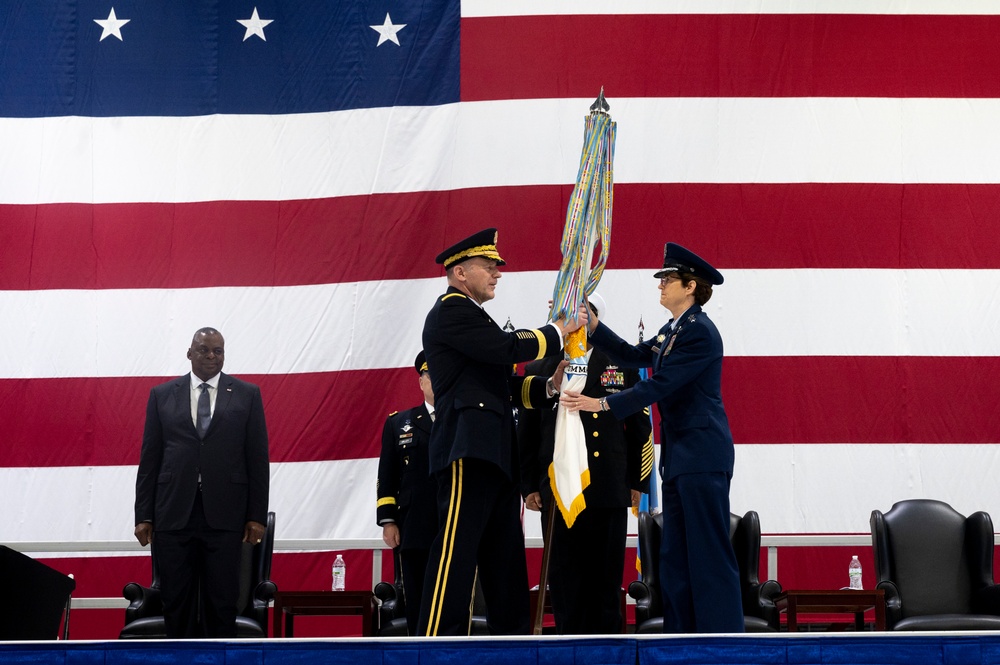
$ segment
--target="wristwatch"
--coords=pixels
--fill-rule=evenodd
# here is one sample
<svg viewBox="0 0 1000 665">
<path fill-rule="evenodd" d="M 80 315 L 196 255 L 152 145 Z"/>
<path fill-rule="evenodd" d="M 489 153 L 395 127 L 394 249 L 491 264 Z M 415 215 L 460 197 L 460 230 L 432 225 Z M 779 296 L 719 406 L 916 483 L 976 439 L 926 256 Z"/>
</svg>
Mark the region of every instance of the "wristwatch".
<svg viewBox="0 0 1000 665">
<path fill-rule="evenodd" d="M 608 411 L 609 409 L 607 405 L 607 397 L 603 397 L 599 399 L 599 404 L 601 408 L 601 411 L 604 412 Z"/>
</svg>

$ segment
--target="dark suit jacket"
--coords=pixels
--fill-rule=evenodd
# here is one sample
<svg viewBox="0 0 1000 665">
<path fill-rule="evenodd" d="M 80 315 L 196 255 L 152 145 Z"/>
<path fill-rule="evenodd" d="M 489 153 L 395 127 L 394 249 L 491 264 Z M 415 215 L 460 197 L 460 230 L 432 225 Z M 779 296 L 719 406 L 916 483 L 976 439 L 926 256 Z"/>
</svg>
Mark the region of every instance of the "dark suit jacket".
<svg viewBox="0 0 1000 665">
<path fill-rule="evenodd" d="M 562 353 L 562 337 L 552 325 L 538 330 L 518 330 L 509 333 L 502 330 L 484 310 L 457 289 L 449 287 L 447 293 L 440 297 L 426 318 L 422 340 L 434 389 L 436 419 L 430 446 L 430 469 L 437 472 L 456 460 L 467 457 L 486 460 L 497 465 L 513 480 L 518 474 L 512 406 L 523 404 L 522 396 L 531 393 L 531 398 L 539 401 L 544 393 L 544 381 L 526 381 L 512 377 L 514 364 Z"/>
<path fill-rule="evenodd" d="M 698 472 L 725 472 L 732 475 L 735 455 L 733 443 L 721 396 L 721 379 L 723 344 L 717 329 L 700 307 L 695 305 L 682 315 L 676 333 L 670 333 L 666 324 L 656 336 L 638 345 L 628 344 L 602 323 L 591 336 L 591 343 L 605 351 L 613 359 L 625 366 L 638 367 L 653 366 L 653 376 L 630 389 L 609 397 L 606 403 L 616 417 L 622 418 L 656 401 L 661 419 L 661 451 L 660 468 L 663 479 L 668 480 L 680 474 Z"/>
<path fill-rule="evenodd" d="M 648 492 L 652 458 L 651 426 L 648 410 L 643 409 L 620 421 L 609 413 L 580 413 L 585 430 L 590 484 L 584 491 L 587 507 L 615 508 L 631 506 L 630 489 Z M 523 496 L 539 490 L 543 496 L 543 505 L 552 497 L 548 473 L 553 457 L 556 420 L 556 398 L 537 409 L 519 410 L 518 435 L 522 473 L 521 491 Z M 638 372 L 633 369 L 621 369 L 611 363 L 608 357 L 599 350 L 594 348 L 588 366 L 587 380 L 583 390 L 584 395 L 599 398 L 615 394 L 638 383 Z M 524 368 L 527 375 L 551 376 L 561 358 L 553 357 L 530 363 Z M 645 446 L 648 454 L 647 467 L 642 475 L 642 455 Z"/>
<path fill-rule="evenodd" d="M 438 531 L 436 484 L 429 474 L 428 451 L 432 422 L 425 404 L 407 410 L 391 414 L 386 420 L 383 430 L 377 482 L 377 521 L 380 526 L 387 521 L 394 521 L 399 526 L 401 537 L 401 549 L 428 549 Z"/>
<path fill-rule="evenodd" d="M 204 514 L 211 528 L 241 532 L 248 520 L 266 524 L 269 483 L 268 439 L 261 395 L 258 387 L 221 373 L 214 414 L 204 440 L 199 439 L 191 415 L 190 374 L 152 388 L 148 402 L 144 433 L 136 485 L 135 522 L 152 521 L 154 531 L 175 530 L 185 527 L 191 514 L 197 491 L 199 470 L 202 478 Z"/>
</svg>

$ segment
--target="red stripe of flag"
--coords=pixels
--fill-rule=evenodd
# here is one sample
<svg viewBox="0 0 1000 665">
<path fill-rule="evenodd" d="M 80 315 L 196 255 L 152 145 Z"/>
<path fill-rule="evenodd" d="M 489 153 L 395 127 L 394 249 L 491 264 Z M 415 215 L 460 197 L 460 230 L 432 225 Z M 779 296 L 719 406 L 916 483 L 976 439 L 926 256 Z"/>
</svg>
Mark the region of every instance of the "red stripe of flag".
<svg viewBox="0 0 1000 665">
<path fill-rule="evenodd" d="M 1000 428 L 1000 412 L 994 406 L 995 387 L 1000 381 L 1000 357 L 726 357 L 723 395 L 735 440 L 740 444 L 769 443 L 843 443 L 866 444 L 897 443 L 993 443 Z M 0 380 L 0 418 L 5 424 L 5 445 L 0 448 L 0 467 L 108 465 L 137 464 L 148 392 L 162 377 Z M 273 462 L 297 462 L 378 457 L 381 428 L 389 411 L 412 406 L 420 401 L 410 368 L 242 377 L 262 386 Z"/>
<path fill-rule="evenodd" d="M 0 416 L 8 425 L 0 451 L 0 467 L 34 467 L 138 464 L 149 389 L 170 377 L 10 379 L 0 380 Z M 379 456 L 382 426 L 389 412 L 417 405 L 422 401 L 412 367 L 374 370 L 238 376 L 261 387 L 267 420 L 271 462 L 290 462 L 371 458 Z"/>
<path fill-rule="evenodd" d="M 996 443 L 1000 425 L 1000 411 L 996 407 L 996 386 L 1000 381 L 1000 357 L 922 357 L 834 356 L 730 357 L 724 359 L 723 396 L 735 442 L 747 444 L 796 443 L 919 443 L 936 444 L 963 443 Z"/>
<path fill-rule="evenodd" d="M 645 97 L 861 97 L 1000 98 L 1000 39 L 1000 16 L 824 15 L 769 14 L 692 15 L 600 15 L 463 18 L 461 96 L 463 101 L 528 98 L 594 97 L 603 85 L 608 98 Z"/>
<path fill-rule="evenodd" d="M 478 228 L 495 226 L 501 229 L 500 245 L 511 270 L 557 270 L 564 211 L 572 187 L 566 186 L 503 187 L 276 202 L 250 202 L 0 205 L 0 246 L 4 247 L 4 270 L 0 272 L 0 290 L 43 289 L 184 288 L 208 286 L 277 286 L 438 277 L 442 273 L 432 260 L 441 247 Z M 861 184 L 670 184 L 616 184 L 610 268 L 647 268 L 660 262 L 659 250 L 649 243 L 649 229 L 669 229 L 672 241 L 699 247 L 713 237 L 712 255 L 720 268 L 789 268 L 994 269 L 1000 267 L 1000 235 L 996 231 L 1000 189 L 994 185 Z"/>
</svg>

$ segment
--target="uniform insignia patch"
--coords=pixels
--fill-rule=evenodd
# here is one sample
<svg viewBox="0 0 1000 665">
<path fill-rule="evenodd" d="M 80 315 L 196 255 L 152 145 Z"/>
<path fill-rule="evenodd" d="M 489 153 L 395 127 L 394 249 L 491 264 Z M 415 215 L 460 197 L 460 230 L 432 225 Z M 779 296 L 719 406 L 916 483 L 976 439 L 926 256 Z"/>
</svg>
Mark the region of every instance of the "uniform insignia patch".
<svg viewBox="0 0 1000 665">
<path fill-rule="evenodd" d="M 608 392 L 613 393 L 620 392 L 625 386 L 624 374 L 617 366 L 609 365 L 601 375 L 600 379 L 602 387 Z"/>
<path fill-rule="evenodd" d="M 664 352 L 664 356 L 670 353 L 677 335 L 675 332 L 671 337 Z"/>
</svg>

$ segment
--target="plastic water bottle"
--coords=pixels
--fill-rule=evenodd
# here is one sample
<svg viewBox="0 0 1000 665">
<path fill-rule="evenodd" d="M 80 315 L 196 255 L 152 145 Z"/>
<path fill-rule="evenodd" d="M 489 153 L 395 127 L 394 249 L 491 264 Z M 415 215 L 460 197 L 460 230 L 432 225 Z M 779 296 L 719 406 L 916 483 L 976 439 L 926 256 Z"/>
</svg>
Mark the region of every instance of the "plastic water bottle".
<svg viewBox="0 0 1000 665">
<path fill-rule="evenodd" d="M 853 590 L 862 590 L 862 567 L 858 558 L 858 556 L 854 555 L 849 565 L 849 588 Z"/>
<path fill-rule="evenodd" d="M 345 591 L 346 571 L 346 565 L 342 555 L 338 554 L 332 566 L 332 591 Z"/>
</svg>

